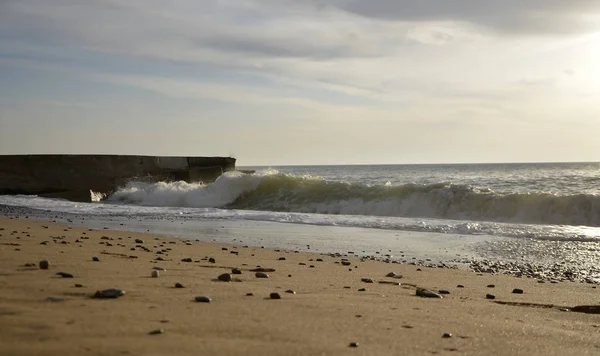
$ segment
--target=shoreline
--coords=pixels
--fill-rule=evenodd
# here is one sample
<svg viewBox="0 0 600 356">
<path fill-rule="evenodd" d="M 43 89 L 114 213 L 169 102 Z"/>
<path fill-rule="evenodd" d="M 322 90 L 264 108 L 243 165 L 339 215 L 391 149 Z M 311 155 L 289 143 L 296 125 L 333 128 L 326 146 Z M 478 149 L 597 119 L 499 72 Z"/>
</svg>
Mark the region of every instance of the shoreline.
<svg viewBox="0 0 600 356">
<path fill-rule="evenodd" d="M 347 354 L 351 352 L 363 355 L 408 354 L 412 355 L 457 354 L 541 355 L 594 354 L 600 350 L 600 322 L 598 315 L 575 312 L 580 305 L 598 305 L 599 290 L 592 286 L 580 283 L 539 283 L 535 280 L 501 275 L 480 274 L 464 270 L 423 267 L 366 260 L 341 251 L 339 256 L 238 246 L 106 229 L 95 230 L 30 219 L 0 217 L 0 252 L 0 319 L 0 355 L 106 354 L 159 355 L 167 354 L 276 355 Z M 127 292 L 123 297 L 111 300 L 91 299 L 96 290 L 119 287 Z M 416 287 L 449 291 L 441 299 L 416 297 Z M 221 282 L 213 280 L 235 267 L 242 269 L 241 282 Z M 256 278 L 250 270 L 258 266 L 275 269 L 266 279 Z M 202 295 L 212 298 L 211 303 L 195 303 L 193 297 Z M 50 262 L 49 270 L 41 270 L 37 265 L 43 258 Z M 151 277 L 152 267 L 165 268 L 156 279 Z M 385 277 L 389 271 L 402 275 L 401 280 Z M 71 273 L 75 278 L 61 278 L 56 272 Z M 270 293 L 280 293 L 281 300 L 269 299 Z M 151 335 L 147 333 L 163 328 L 164 334 Z M 398 282 L 402 285 L 382 284 L 378 281 Z M 342 258 L 347 258 L 351 266 L 341 265 Z M 371 278 L 376 283 L 364 283 L 362 278 Z M 524 290 L 523 294 L 511 293 L 515 288 Z M 174 288 L 175 283 L 182 283 L 187 288 Z M 494 294 L 496 299 L 486 299 L 486 294 Z M 353 342 L 360 344 L 356 349 L 348 346 Z M 285 293 L 290 288 L 297 294 Z M 30 262 L 35 267 L 23 267 Z"/>
</svg>

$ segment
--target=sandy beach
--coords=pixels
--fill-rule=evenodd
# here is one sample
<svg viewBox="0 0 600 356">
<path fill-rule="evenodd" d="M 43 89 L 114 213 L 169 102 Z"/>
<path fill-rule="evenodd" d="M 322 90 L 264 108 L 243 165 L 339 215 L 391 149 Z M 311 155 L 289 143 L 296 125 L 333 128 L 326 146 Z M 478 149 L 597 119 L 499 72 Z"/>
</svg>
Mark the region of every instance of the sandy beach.
<svg viewBox="0 0 600 356">
<path fill-rule="evenodd" d="M 21 218 L 0 218 L 0 355 L 400 355 L 537 355 L 600 354 L 600 314 L 576 312 L 591 309 L 573 307 L 600 304 L 600 291 L 587 283 L 539 283 L 535 280 L 498 275 L 479 275 L 469 271 L 420 267 L 412 265 L 365 261 L 346 250 L 335 256 L 251 248 L 104 229 L 95 230 Z M 116 299 L 91 298 L 95 293 L 110 288 L 122 289 L 126 294 Z M 424 298 L 416 295 L 416 288 L 425 288 L 433 292 L 448 291 L 442 298 Z M 233 274 L 234 281 L 224 283 L 216 278 L 231 271 L 238 267 L 243 274 Z M 271 268 L 267 278 L 257 278 L 252 268 Z M 195 302 L 197 296 L 211 297 L 211 303 Z M 38 267 L 41 260 L 49 261 L 48 270 Z M 155 267 L 163 269 L 155 279 L 151 275 Z M 403 278 L 385 277 L 391 271 Z M 278 293 L 282 299 L 271 299 L 271 293 Z M 61 277 L 60 272 L 71 274 L 73 278 Z M 512 293 L 515 288 L 522 289 L 523 294 Z M 375 283 L 365 283 L 364 278 L 370 278 Z M 487 294 L 495 295 L 495 299 L 486 299 Z M 174 288 L 177 282 L 185 288 Z M 341 264 L 345 258 L 351 265 Z"/>
</svg>

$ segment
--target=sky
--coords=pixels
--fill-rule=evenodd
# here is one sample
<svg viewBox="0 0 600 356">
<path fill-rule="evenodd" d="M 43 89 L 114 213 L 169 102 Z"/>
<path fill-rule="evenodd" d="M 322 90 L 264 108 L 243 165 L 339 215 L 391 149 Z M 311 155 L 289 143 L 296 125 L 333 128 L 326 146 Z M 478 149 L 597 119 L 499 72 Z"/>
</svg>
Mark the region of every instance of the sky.
<svg viewBox="0 0 600 356">
<path fill-rule="evenodd" d="M 600 0 L 168 0 L 0 0 L 0 154 L 60 153 L 231 156 L 238 158 L 238 165 L 529 162 L 600 161 Z"/>
</svg>

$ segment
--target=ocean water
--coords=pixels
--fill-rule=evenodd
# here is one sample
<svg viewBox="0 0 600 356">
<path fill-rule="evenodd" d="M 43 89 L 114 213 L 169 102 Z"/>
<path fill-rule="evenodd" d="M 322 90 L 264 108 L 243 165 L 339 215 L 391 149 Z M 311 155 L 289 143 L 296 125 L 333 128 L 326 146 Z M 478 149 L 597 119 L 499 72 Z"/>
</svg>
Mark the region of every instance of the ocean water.
<svg viewBox="0 0 600 356">
<path fill-rule="evenodd" d="M 0 196 L 0 204 L 35 209 L 51 214 L 56 213 L 83 215 L 99 220 L 122 219 L 129 221 L 177 221 L 188 223 L 214 222 L 235 224 L 280 223 L 309 226 L 360 229 L 361 234 L 349 233 L 356 243 L 388 233 L 417 234 L 443 248 L 451 246 L 453 252 L 460 251 L 462 242 L 486 257 L 495 256 L 501 260 L 517 260 L 528 263 L 571 264 L 584 269 L 595 263 L 600 265 L 600 163 L 540 163 L 532 164 L 399 165 L 297 166 L 263 167 L 239 167 L 255 170 L 254 174 L 235 172 L 226 173 L 211 184 L 176 182 L 151 183 L 132 181 L 98 202 L 86 204 L 28 196 Z M 390 250 L 400 245 L 388 239 L 377 239 L 377 246 Z M 190 226 L 187 232 L 176 231 L 189 236 L 195 232 Z M 298 240 L 311 240 L 310 236 L 299 234 Z M 481 241 L 476 250 L 471 247 L 472 241 Z M 329 238 L 331 247 L 342 242 Z M 279 246 L 276 240 L 268 243 L 273 247 Z"/>
</svg>

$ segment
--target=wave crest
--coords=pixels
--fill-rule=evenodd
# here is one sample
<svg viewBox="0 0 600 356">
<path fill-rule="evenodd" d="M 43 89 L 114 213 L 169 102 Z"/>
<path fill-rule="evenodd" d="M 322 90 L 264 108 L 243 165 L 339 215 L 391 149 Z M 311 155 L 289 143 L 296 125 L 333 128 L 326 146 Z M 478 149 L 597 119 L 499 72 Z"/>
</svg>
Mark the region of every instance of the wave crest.
<svg viewBox="0 0 600 356">
<path fill-rule="evenodd" d="M 142 205 L 237 209 L 328 214 L 385 216 L 492 221 L 564 225 L 600 226 L 600 196 L 591 194 L 565 195 L 537 192 L 500 194 L 491 190 L 442 182 L 433 184 L 375 185 L 371 186 L 360 184 L 335 181 L 327 181 L 317 177 L 292 175 L 270 170 L 250 175 L 232 171 L 221 176 L 213 183 L 208 185 L 180 182 L 164 182 L 154 183 L 132 182 L 115 192 L 108 200 Z"/>
</svg>

